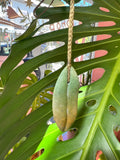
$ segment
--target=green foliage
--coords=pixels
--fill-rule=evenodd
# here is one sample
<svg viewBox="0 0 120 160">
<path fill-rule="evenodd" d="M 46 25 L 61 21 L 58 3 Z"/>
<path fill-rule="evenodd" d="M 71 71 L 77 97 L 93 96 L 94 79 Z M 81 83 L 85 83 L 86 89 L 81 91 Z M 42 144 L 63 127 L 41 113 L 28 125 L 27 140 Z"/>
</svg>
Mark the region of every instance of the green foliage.
<svg viewBox="0 0 120 160">
<path fill-rule="evenodd" d="M 30 105 L 31 112 L 35 110 L 43 105 L 49 101 L 52 100 L 52 94 L 51 94 L 53 91 L 54 87 L 48 87 L 46 88 L 39 93 L 35 98 L 31 106 Z M 17 93 L 18 94 L 22 93 L 24 91 L 32 85 L 38 81 L 38 79 L 34 72 L 32 73 L 30 73 L 23 82 Z M 46 72 L 49 70 L 44 71 Z M 49 71 L 50 73 L 50 70 Z"/>
<path fill-rule="evenodd" d="M 95 68 L 104 68 L 105 72 L 102 78 L 96 82 L 86 87 L 80 89 L 81 93 L 79 94 L 78 107 L 78 115 L 76 120 L 72 127 L 78 128 L 78 134 L 73 139 L 62 142 L 57 142 L 56 139 L 61 133 L 54 123 L 49 128 L 46 123 L 52 115 L 51 102 L 47 103 L 24 118 L 22 118 L 29 108 L 35 98 L 39 93 L 50 85 L 55 82 L 62 69 L 62 68 L 55 72 L 48 75 L 44 78 L 31 85 L 21 93 L 17 94 L 18 90 L 25 79 L 34 69 L 44 64 L 49 63 L 64 61 L 66 65 L 67 59 L 67 29 L 56 31 L 42 35 L 31 37 L 38 30 L 33 28 L 32 33 L 28 31 L 24 39 L 19 39 L 12 47 L 10 55 L 0 68 L 0 76 L 4 90 L 0 98 L 0 159 L 4 160 L 7 153 L 21 138 L 29 134 L 26 140 L 9 155 L 5 160 L 25 160 L 31 156 L 35 151 L 42 139 L 39 149 L 44 148 L 44 153 L 37 159 L 42 160 L 54 160 L 58 159 L 63 160 L 95 160 L 96 152 L 101 149 L 106 159 L 113 160 L 120 160 L 120 145 L 113 132 L 114 128 L 120 125 L 120 83 L 120 35 L 118 34 L 120 30 L 120 0 L 94 0 L 93 6 L 89 7 L 75 7 L 75 19 L 81 21 L 82 24 L 74 27 L 73 38 L 73 52 L 72 59 L 73 59 L 81 55 L 100 50 L 105 50 L 108 52 L 105 56 L 81 62 L 77 62 L 71 61 L 78 75 Z M 60 41 L 65 43 L 65 45 L 61 47 L 38 56 L 17 67 L 18 64 L 29 51 L 42 44 L 50 41 Z M 69 11 L 69 7 L 50 8 L 40 17 L 42 18 L 51 19 L 45 24 L 51 24 L 68 18 Z M 106 34 L 112 36 L 103 40 L 80 44 L 76 44 L 75 41 L 81 38 L 89 36 L 103 35 Z M 100 27 L 97 26 L 98 22 L 103 22 L 111 21 L 116 24 L 112 26 Z M 114 107 L 117 114 L 113 114 L 110 109 L 110 105 Z M 41 13 L 45 8 L 39 8 L 36 12 L 37 15 Z M 100 9 L 100 7 L 107 8 L 107 12 Z M 47 136 L 44 135 L 47 129 Z M 47 145 L 47 140 L 49 140 Z"/>
<path fill-rule="evenodd" d="M 24 116 L 26 116 L 40 107 L 49 101 L 52 100 L 52 94 L 49 92 L 53 92 L 53 87 L 49 87 L 47 88 L 42 91 L 36 96 L 34 100 L 30 106 L 30 107 L 27 112 L 23 115 L 22 119 L 26 117 Z M 17 95 L 20 94 L 30 86 L 37 82 L 38 80 L 38 79 L 34 72 L 32 73 L 30 73 L 23 82 L 19 89 L 17 93 Z M 7 155 L 4 157 L 6 158 L 17 148 L 19 147 L 21 143 L 22 143 L 27 139 L 27 135 L 23 137 L 9 150 L 9 151 Z M 0 93 L 1 95 L 4 89 L 2 86 L 1 82 L 0 85 Z"/>
</svg>

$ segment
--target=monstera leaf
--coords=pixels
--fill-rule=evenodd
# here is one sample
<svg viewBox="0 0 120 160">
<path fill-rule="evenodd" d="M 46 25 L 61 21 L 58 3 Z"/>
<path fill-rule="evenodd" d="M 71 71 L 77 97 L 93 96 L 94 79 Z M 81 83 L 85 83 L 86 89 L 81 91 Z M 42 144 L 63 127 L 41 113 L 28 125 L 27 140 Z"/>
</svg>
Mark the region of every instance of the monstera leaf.
<svg viewBox="0 0 120 160">
<path fill-rule="evenodd" d="M 16 43 L 12 46 L 11 53 L 0 69 L 1 84 L 4 89 L 1 94 L 0 101 L 0 159 L 13 160 L 25 160 L 33 154 L 41 150 L 42 155 L 36 159 L 45 160 L 54 160 L 58 159 L 65 160 L 95 160 L 98 151 L 102 151 L 102 159 L 116 160 L 120 159 L 120 145 L 114 133 L 115 130 L 119 130 L 120 122 L 120 52 L 120 37 L 119 33 L 120 29 L 120 0 L 93 0 L 93 5 L 88 7 L 75 7 L 75 19 L 81 22 L 79 26 L 74 26 L 73 39 L 72 64 L 76 70 L 78 75 L 90 70 L 97 68 L 103 68 L 105 71 L 103 77 L 97 81 L 80 90 L 78 102 L 78 115 L 76 120 L 72 127 L 77 130 L 77 134 L 70 140 L 61 142 L 56 140 L 62 133 L 60 132 L 55 123 L 48 127 L 47 122 L 52 116 L 51 102 L 47 103 L 33 112 L 29 115 L 23 118 L 23 117 L 37 95 L 44 89 L 55 82 L 60 73 L 62 68 L 48 75 L 44 78 L 38 81 L 19 94 L 17 93 L 22 83 L 29 74 L 35 69 L 43 64 L 63 61 L 66 65 L 67 59 L 67 29 L 52 32 L 37 36 L 33 36 L 38 29 L 35 29 L 35 25 L 32 24 L 20 39 L 17 39 Z M 17 65 L 29 51 L 40 45 L 52 41 L 64 42 L 64 45 L 51 51 L 45 53 L 34 58 L 19 66 Z M 51 24 L 68 18 L 69 12 L 69 7 L 50 8 L 39 18 L 50 19 L 46 24 Z M 81 62 L 74 62 L 75 58 L 81 55 L 103 50 L 107 53 L 104 56 Z M 98 41 L 88 42 L 90 43 L 77 44 L 76 40 L 89 36 L 93 36 Z M 6 156 L 8 152 L 20 139 L 24 138 L 24 141 L 8 156 Z M 39 8 L 36 12 L 37 16 L 46 8 Z M 106 37 L 107 38 L 97 39 L 98 36 Z M 105 26 L 100 26 L 101 22 L 107 25 Z"/>
</svg>

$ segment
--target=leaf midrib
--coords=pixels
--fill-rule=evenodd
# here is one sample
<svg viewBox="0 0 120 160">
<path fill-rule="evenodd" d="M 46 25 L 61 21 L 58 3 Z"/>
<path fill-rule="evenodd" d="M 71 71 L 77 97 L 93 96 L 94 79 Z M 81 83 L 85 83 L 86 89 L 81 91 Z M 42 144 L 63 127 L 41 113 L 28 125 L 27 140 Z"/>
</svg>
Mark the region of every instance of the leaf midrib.
<svg viewBox="0 0 120 160">
<path fill-rule="evenodd" d="M 105 107 L 107 102 L 110 95 L 116 79 L 119 72 L 116 72 L 119 66 L 120 62 L 120 55 L 119 55 L 114 67 L 110 78 L 106 86 L 106 88 L 102 98 L 101 101 L 100 105 L 98 107 L 98 111 L 93 122 L 93 124 L 90 131 L 88 136 L 85 142 L 83 152 L 81 158 L 81 160 L 85 160 L 89 149 L 93 139 L 96 132 L 96 130 L 99 124 L 101 124 L 101 121 L 104 110 Z M 107 138 L 106 142 L 107 140 L 108 144 L 110 147 L 116 158 L 119 159 L 114 150 L 111 143 L 110 144 L 110 140 L 109 143 Z"/>
</svg>

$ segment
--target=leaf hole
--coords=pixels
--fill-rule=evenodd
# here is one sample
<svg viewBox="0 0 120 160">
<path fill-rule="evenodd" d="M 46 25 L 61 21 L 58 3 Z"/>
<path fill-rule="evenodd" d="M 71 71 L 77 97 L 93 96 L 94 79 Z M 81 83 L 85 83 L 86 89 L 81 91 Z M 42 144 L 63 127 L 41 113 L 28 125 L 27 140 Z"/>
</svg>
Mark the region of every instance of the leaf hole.
<svg viewBox="0 0 120 160">
<path fill-rule="evenodd" d="M 104 12 L 110 12 L 110 10 L 106 8 L 102 7 L 99 7 L 100 10 Z"/>
<path fill-rule="evenodd" d="M 79 75 L 80 86 L 83 86 L 91 84 L 92 72 L 92 70 L 90 70 L 88 71 L 83 73 Z"/>
<path fill-rule="evenodd" d="M 79 93 L 80 93 L 84 92 L 80 90 Z"/>
<path fill-rule="evenodd" d="M 75 44 L 80 44 L 87 43 L 92 41 L 92 36 L 87 36 L 89 37 L 84 37 L 80 38 L 75 41 Z"/>
<path fill-rule="evenodd" d="M 108 51 L 106 50 L 98 50 L 94 51 L 90 52 L 92 53 L 87 53 L 82 55 L 75 58 L 74 57 L 74 62 L 87 61 L 85 60 L 94 59 L 100 57 L 102 57 L 108 54 Z"/>
<path fill-rule="evenodd" d="M 113 21 L 104 21 L 100 22 L 96 22 L 95 24 L 95 27 L 106 27 L 115 26 L 117 24 Z"/>
<path fill-rule="evenodd" d="M 60 62 L 51 63 L 47 63 L 44 65 L 40 66 L 41 74 L 41 78 L 40 79 L 44 78 L 44 77 L 48 76 L 53 73 L 57 70 L 63 67 L 65 63 L 64 61 L 58 61 Z M 52 72 L 46 75 L 45 71 L 46 69 L 48 70 L 52 70 L 50 71 Z"/>
<path fill-rule="evenodd" d="M 48 32 L 46 33 L 58 30 L 60 30 L 68 28 L 69 24 L 69 19 L 66 19 L 61 21 L 48 25 L 46 25 L 46 31 L 44 31 L 45 27 L 43 27 L 43 33 L 44 33 Z M 74 20 L 73 22 L 73 26 L 78 26 L 82 24 L 82 22 L 77 20 Z"/>
<path fill-rule="evenodd" d="M 54 50 L 61 47 L 65 45 L 65 42 L 61 41 L 52 41 L 42 44 L 34 49 L 33 52 L 33 56 L 35 57 L 41 54 L 42 53 L 46 53 L 46 52 Z M 39 48 L 39 53 L 38 51 Z"/>
<path fill-rule="evenodd" d="M 81 0 L 75 4 L 75 6 L 80 7 L 86 7 L 94 5 L 93 4 L 93 0 L 86 0 L 86 2 L 85 2 Z"/>
<path fill-rule="evenodd" d="M 108 54 L 108 51 L 106 50 L 96 50 L 95 53 L 95 58 L 102 57 Z"/>
<path fill-rule="evenodd" d="M 47 121 L 47 125 L 51 125 L 51 124 L 55 123 L 54 117 L 52 117 Z"/>
<path fill-rule="evenodd" d="M 96 68 L 92 70 L 92 78 L 91 83 L 95 82 L 96 81 L 97 81 L 102 78 L 105 72 L 105 69 L 101 68 Z"/>
<path fill-rule="evenodd" d="M 120 35 L 120 31 L 119 31 L 116 33 Z"/>
<path fill-rule="evenodd" d="M 101 150 L 100 150 L 96 152 L 96 160 L 107 160 L 105 155 L 104 154 Z"/>
<path fill-rule="evenodd" d="M 77 128 L 73 128 L 69 130 L 60 135 L 57 139 L 57 141 L 66 141 L 74 138 L 78 132 L 78 129 Z"/>
<path fill-rule="evenodd" d="M 101 35 L 97 35 L 96 40 L 97 41 L 105 40 L 111 38 L 112 36 L 108 34 L 103 34 Z"/>
<path fill-rule="evenodd" d="M 16 149 L 23 143 L 25 142 L 30 135 L 30 133 L 28 133 L 18 141 L 8 152 L 5 157 L 6 158 L 7 157 Z"/>
<path fill-rule="evenodd" d="M 64 66 L 65 62 L 61 61 L 59 62 L 57 62 L 49 64 L 47 65 L 50 65 L 52 72 L 52 73 L 61 68 Z"/>
<path fill-rule="evenodd" d="M 116 126 L 113 128 L 113 130 L 114 134 L 117 140 L 120 142 L 120 125 Z"/>
<path fill-rule="evenodd" d="M 112 37 L 110 34 L 102 34 L 100 35 L 96 35 L 85 37 L 80 38 L 76 40 L 75 39 L 75 44 L 85 44 L 91 42 L 104 40 L 108 39 Z"/>
<path fill-rule="evenodd" d="M 88 107 L 90 107 L 96 104 L 96 100 L 88 100 L 90 101 L 86 101 L 88 102 L 86 103 Z"/>
<path fill-rule="evenodd" d="M 44 150 L 44 148 L 35 153 L 31 156 L 31 160 L 34 160 L 43 154 Z"/>
<path fill-rule="evenodd" d="M 96 81 L 97 81 L 102 78 L 105 72 L 106 71 L 102 68 L 94 68 L 96 69 L 92 69 L 88 71 L 81 74 L 79 74 L 79 71 L 78 74 L 79 76 L 78 77 L 80 82 L 80 86 L 90 85 L 90 84 L 95 82 Z"/>
<path fill-rule="evenodd" d="M 109 111 L 112 115 L 116 115 L 117 113 L 117 111 L 115 107 L 111 105 L 109 107 Z"/>
</svg>

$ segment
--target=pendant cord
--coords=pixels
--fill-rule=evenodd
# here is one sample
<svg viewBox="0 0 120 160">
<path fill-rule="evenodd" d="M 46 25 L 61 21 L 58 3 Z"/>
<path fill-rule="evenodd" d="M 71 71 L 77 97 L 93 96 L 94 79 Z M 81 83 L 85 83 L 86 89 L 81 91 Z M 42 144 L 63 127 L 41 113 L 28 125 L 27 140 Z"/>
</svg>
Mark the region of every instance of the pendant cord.
<svg viewBox="0 0 120 160">
<path fill-rule="evenodd" d="M 68 35 L 68 46 L 67 59 L 68 57 L 67 61 L 68 59 L 67 65 L 67 69 L 68 73 L 67 80 L 68 84 L 70 81 L 70 71 L 71 65 L 72 51 L 72 46 L 73 32 L 73 27 L 74 13 L 74 0 L 70 0 L 70 7 L 69 20 Z"/>
</svg>

